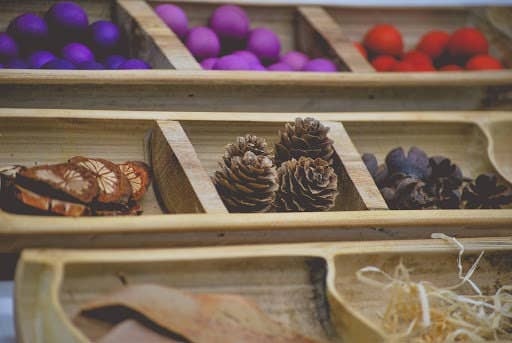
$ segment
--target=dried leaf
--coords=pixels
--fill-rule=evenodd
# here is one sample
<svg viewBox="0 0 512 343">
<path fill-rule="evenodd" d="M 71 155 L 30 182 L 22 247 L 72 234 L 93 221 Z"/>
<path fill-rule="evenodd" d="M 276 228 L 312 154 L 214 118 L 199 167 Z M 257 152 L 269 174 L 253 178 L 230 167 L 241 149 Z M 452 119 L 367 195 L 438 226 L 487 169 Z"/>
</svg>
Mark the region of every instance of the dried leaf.
<svg viewBox="0 0 512 343">
<path fill-rule="evenodd" d="M 125 319 L 130 312 L 141 315 L 160 327 L 166 329 L 195 343 L 303 343 L 311 343 L 318 342 L 294 332 L 277 322 L 269 318 L 255 303 L 237 295 L 205 294 L 194 294 L 190 292 L 149 284 L 144 285 L 133 285 L 96 300 L 82 307 L 81 314 L 86 316 L 117 323 Z"/>
</svg>

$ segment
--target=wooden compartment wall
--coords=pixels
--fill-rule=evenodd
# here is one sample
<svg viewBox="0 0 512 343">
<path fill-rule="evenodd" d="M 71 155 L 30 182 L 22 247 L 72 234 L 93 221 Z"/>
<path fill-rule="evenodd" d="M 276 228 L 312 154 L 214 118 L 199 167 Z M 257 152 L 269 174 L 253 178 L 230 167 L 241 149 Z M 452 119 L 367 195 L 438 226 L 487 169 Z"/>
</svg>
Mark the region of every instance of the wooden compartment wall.
<svg viewBox="0 0 512 343">
<path fill-rule="evenodd" d="M 145 250 L 28 250 L 24 252 L 17 269 L 15 299 L 17 336 L 20 342 L 32 342 L 36 336 L 42 342 L 86 342 L 87 338 L 103 334 L 106 327 L 93 322 L 79 321 L 74 325 L 71 320 L 77 313 L 79 307 L 92 299 L 128 285 L 152 283 L 194 292 L 240 294 L 254 301 L 272 318 L 301 333 L 326 342 L 382 342 L 386 336 L 378 326 L 380 319 L 375 312 L 384 310 L 388 298 L 380 292 L 358 281 L 355 276 L 356 270 L 370 265 L 379 267 L 391 273 L 401 258 L 406 266 L 414 269 L 411 273 L 414 280 L 430 281 L 437 285 L 446 286 L 458 282 L 456 261 L 458 250 L 451 244 L 444 241 L 431 239 L 413 241 L 361 242 L 292 244 Z M 469 265 L 480 251 L 485 250 L 484 256 L 472 279 L 486 292 L 495 292 L 499 286 L 512 283 L 511 259 L 512 241 L 508 238 L 460 239 L 465 248 L 464 266 Z M 463 287 L 460 292 L 470 292 Z"/>
</svg>

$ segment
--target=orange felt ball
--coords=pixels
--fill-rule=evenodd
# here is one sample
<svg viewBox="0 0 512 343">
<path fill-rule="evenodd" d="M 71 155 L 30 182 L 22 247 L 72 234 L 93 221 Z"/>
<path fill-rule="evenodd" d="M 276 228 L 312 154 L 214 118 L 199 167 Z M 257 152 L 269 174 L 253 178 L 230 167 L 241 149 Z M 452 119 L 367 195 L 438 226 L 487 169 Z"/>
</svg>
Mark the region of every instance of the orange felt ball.
<svg viewBox="0 0 512 343">
<path fill-rule="evenodd" d="M 363 43 L 367 50 L 375 54 L 382 54 L 387 55 L 398 56 L 402 54 L 403 50 L 403 42 L 401 33 L 393 26 L 388 24 L 380 24 L 376 25 L 367 32 L 364 38 Z"/>
<path fill-rule="evenodd" d="M 431 59 L 435 59 L 442 55 L 446 48 L 450 38 L 449 34 L 443 31 L 431 31 L 423 35 L 418 44 L 416 49 L 423 52 L 428 55 Z"/>
<path fill-rule="evenodd" d="M 477 29 L 467 27 L 469 28 L 462 28 L 454 32 L 451 36 L 448 43 L 448 50 L 451 56 L 455 57 L 459 57 L 468 58 L 476 55 L 483 54 L 487 54 L 489 46 L 488 42 L 485 36 Z"/>
<path fill-rule="evenodd" d="M 420 51 L 413 51 L 415 50 L 405 53 L 402 60 L 410 63 L 417 67 L 427 67 L 432 66 L 432 61 L 430 57 L 425 53 Z"/>
<path fill-rule="evenodd" d="M 440 68 L 439 70 L 442 71 L 463 71 L 464 69 L 458 65 L 450 64 L 451 65 L 446 65 Z"/>
<path fill-rule="evenodd" d="M 353 42 L 354 46 L 358 49 L 362 56 L 364 56 L 367 60 L 368 56 L 366 49 L 362 46 L 362 44 L 358 42 Z"/>
<path fill-rule="evenodd" d="M 477 55 L 472 58 L 467 62 L 466 67 L 467 70 L 498 70 L 503 69 L 503 67 L 500 61 L 488 55 Z"/>
<path fill-rule="evenodd" d="M 391 71 L 400 72 L 412 72 L 417 71 L 416 67 L 411 63 L 406 61 L 401 61 L 394 64 L 394 65 Z"/>
<path fill-rule="evenodd" d="M 392 71 L 394 65 L 398 62 L 394 57 L 387 55 L 381 55 L 373 59 L 373 60 L 371 64 L 377 71 L 382 72 Z"/>
</svg>

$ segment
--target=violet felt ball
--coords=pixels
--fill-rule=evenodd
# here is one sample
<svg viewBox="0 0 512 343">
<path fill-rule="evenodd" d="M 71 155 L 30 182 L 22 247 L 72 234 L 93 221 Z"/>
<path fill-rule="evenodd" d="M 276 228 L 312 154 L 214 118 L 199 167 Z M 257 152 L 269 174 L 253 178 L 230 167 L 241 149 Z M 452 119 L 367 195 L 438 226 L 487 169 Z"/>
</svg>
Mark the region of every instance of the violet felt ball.
<svg viewBox="0 0 512 343">
<path fill-rule="evenodd" d="M 281 48 L 280 40 L 276 34 L 272 31 L 268 29 L 264 28 L 256 28 L 250 32 L 247 43 L 247 49 L 255 54 L 264 64 L 273 62 L 277 60 L 279 56 Z"/>
<path fill-rule="evenodd" d="M 5 33 L 0 33 L 0 61 L 6 61 L 18 56 L 19 51 L 18 46 L 16 42 L 9 34 Z"/>
<path fill-rule="evenodd" d="M 208 58 L 204 60 L 200 63 L 202 69 L 207 70 L 211 70 L 217 61 L 219 59 L 215 58 Z"/>
<path fill-rule="evenodd" d="M 297 51 L 291 51 L 281 56 L 281 57 L 280 61 L 285 63 L 289 65 L 292 69 L 298 71 L 303 69 L 303 68 L 309 60 L 308 56 L 301 52 Z"/>
<path fill-rule="evenodd" d="M 52 69 L 67 70 L 71 70 L 76 69 L 75 65 L 68 61 L 64 59 L 57 58 L 49 62 L 42 66 L 42 69 Z"/>
<path fill-rule="evenodd" d="M 4 65 L 0 63 L 0 69 L 3 69 L 4 67 Z"/>
<path fill-rule="evenodd" d="M 124 57 L 120 55 L 109 55 L 111 56 L 107 56 L 103 61 L 104 66 L 108 69 L 119 69 L 120 65 L 124 63 L 127 59 Z"/>
<path fill-rule="evenodd" d="M 91 43 L 94 48 L 100 51 L 105 52 L 110 51 L 116 48 L 119 43 L 121 34 L 118 26 L 113 23 L 109 21 L 100 20 L 90 25 L 89 30 L 89 38 Z"/>
<path fill-rule="evenodd" d="M 39 69 L 40 68 L 47 63 L 57 58 L 56 57 L 55 55 L 49 51 L 44 50 L 40 50 L 35 52 L 28 56 L 27 60 L 31 68 L 35 69 Z"/>
<path fill-rule="evenodd" d="M 249 32 L 250 22 L 248 17 L 244 10 L 237 6 L 231 5 L 224 5 L 217 8 L 212 14 L 210 18 L 209 25 L 221 40 L 232 40 L 239 41 L 244 39 Z"/>
<path fill-rule="evenodd" d="M 78 65 L 78 69 L 87 70 L 101 70 L 105 69 L 104 65 L 98 62 L 94 61 L 87 61 L 89 62 L 85 62 Z"/>
<path fill-rule="evenodd" d="M 29 69 L 30 67 L 26 61 L 20 58 L 15 58 L 11 60 L 5 65 L 6 68 L 11 69 Z"/>
<path fill-rule="evenodd" d="M 254 63 L 249 65 L 250 69 L 250 70 L 257 71 L 267 71 L 267 67 L 266 69 L 262 64 L 258 62 L 259 63 Z"/>
<path fill-rule="evenodd" d="M 186 13 L 179 7 L 175 5 L 169 4 L 163 4 L 155 7 L 155 11 L 157 14 L 164 22 L 176 35 L 182 39 L 187 35 L 188 29 L 188 19 Z"/>
<path fill-rule="evenodd" d="M 95 60 L 94 55 L 88 47 L 83 44 L 74 42 L 76 43 L 70 43 L 63 47 L 61 51 L 61 57 L 67 60 L 76 65 L 86 62 Z"/>
<path fill-rule="evenodd" d="M 27 13 L 19 16 L 12 20 L 8 27 L 7 32 L 22 45 L 27 48 L 33 48 L 34 45 L 39 46 L 43 45 L 48 37 L 48 27 L 44 19 L 33 13 Z"/>
<path fill-rule="evenodd" d="M 217 57 L 220 51 L 220 43 L 218 38 L 216 34 L 210 29 L 206 27 L 195 27 L 189 31 L 186 40 L 186 45 L 195 58 L 201 61 L 206 58 Z"/>
<path fill-rule="evenodd" d="M 145 62 L 139 59 L 129 59 L 127 60 L 119 66 L 119 69 L 151 69 L 149 65 Z"/>
<path fill-rule="evenodd" d="M 246 60 L 239 56 L 233 55 L 227 55 L 218 59 L 218 60 L 212 69 L 217 70 L 250 70 L 249 64 L 246 61 Z"/>
<path fill-rule="evenodd" d="M 241 57 L 245 59 L 249 64 L 249 65 L 254 64 L 261 64 L 257 56 L 253 53 L 249 51 L 245 50 L 241 50 L 233 53 L 233 55 L 236 55 Z"/>
<path fill-rule="evenodd" d="M 50 7 L 45 16 L 45 19 L 50 29 L 50 33 L 61 38 L 69 38 L 83 35 L 87 30 L 89 23 L 87 13 L 76 3 L 65 1 L 61 1 Z"/>
<path fill-rule="evenodd" d="M 337 70 L 336 65 L 331 61 L 327 59 L 323 58 L 319 58 L 311 60 L 304 66 L 303 71 L 312 72 L 336 72 Z"/>
<path fill-rule="evenodd" d="M 293 71 L 292 67 L 291 67 L 287 64 L 283 62 L 278 62 L 267 67 L 267 70 L 272 71 Z"/>
</svg>

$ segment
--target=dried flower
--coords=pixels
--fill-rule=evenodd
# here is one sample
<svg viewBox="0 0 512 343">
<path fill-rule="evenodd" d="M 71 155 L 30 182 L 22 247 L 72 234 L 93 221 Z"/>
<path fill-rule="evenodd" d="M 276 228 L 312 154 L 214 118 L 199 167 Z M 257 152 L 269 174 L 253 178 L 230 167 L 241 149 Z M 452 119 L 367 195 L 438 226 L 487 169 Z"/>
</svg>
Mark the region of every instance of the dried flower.
<svg viewBox="0 0 512 343">
<path fill-rule="evenodd" d="M 512 190 L 504 185 L 498 184 L 497 176 L 493 174 L 481 174 L 476 179 L 474 183 L 470 183 L 463 189 L 462 200 L 465 201 L 465 208 L 472 209 L 498 209 L 505 205 L 512 203 Z"/>
</svg>

